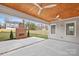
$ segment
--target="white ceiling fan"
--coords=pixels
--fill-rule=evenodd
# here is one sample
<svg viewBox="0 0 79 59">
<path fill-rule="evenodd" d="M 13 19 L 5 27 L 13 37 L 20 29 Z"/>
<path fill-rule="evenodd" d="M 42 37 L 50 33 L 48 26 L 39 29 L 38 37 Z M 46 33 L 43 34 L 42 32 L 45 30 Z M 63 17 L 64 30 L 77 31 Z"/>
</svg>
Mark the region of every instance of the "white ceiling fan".
<svg viewBox="0 0 79 59">
<path fill-rule="evenodd" d="M 33 4 L 39 8 L 38 15 L 40 15 L 43 9 L 48 8 L 50 8 L 56 6 L 56 4 L 53 4 L 42 7 L 38 4 L 36 3 Z"/>
</svg>

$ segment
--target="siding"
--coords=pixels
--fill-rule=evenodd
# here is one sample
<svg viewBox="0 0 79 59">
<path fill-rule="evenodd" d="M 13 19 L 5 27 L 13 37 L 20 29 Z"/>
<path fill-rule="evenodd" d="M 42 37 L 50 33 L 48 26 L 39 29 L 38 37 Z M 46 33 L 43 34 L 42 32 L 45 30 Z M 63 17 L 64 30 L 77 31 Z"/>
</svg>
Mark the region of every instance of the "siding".
<svg viewBox="0 0 79 59">
<path fill-rule="evenodd" d="M 54 39 L 52 38 L 57 39 L 67 41 L 78 43 L 79 43 L 79 17 L 74 17 L 72 18 L 64 19 L 64 21 L 59 21 L 53 22 L 53 23 L 49 25 L 49 33 L 48 38 L 50 39 Z M 65 26 L 66 22 L 71 22 L 72 21 L 76 22 L 76 36 L 68 36 L 64 33 L 66 33 Z M 51 26 L 52 24 L 56 24 L 56 34 L 51 34 Z"/>
</svg>

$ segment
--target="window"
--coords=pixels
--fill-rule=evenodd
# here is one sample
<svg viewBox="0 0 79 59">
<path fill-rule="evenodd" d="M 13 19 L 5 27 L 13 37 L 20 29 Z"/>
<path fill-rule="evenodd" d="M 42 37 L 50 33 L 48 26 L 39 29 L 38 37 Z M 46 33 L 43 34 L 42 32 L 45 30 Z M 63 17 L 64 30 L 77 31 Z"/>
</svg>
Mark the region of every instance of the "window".
<svg viewBox="0 0 79 59">
<path fill-rule="evenodd" d="M 75 35 L 75 30 L 76 32 L 75 27 L 75 23 L 73 22 L 71 23 L 67 23 L 66 26 L 66 35 Z"/>
<path fill-rule="evenodd" d="M 51 34 L 55 34 L 56 26 L 57 25 L 51 25 Z"/>
</svg>

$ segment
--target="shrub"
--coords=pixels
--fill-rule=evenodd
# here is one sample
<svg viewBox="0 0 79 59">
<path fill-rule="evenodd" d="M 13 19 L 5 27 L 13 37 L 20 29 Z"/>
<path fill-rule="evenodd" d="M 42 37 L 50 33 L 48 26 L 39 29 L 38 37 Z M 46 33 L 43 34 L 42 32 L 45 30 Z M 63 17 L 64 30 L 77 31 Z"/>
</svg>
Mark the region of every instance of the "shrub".
<svg viewBox="0 0 79 59">
<path fill-rule="evenodd" d="M 10 34 L 10 39 L 13 39 L 13 33 L 11 29 Z"/>
<path fill-rule="evenodd" d="M 28 37 L 30 37 L 30 34 L 28 29 L 27 36 Z"/>
</svg>

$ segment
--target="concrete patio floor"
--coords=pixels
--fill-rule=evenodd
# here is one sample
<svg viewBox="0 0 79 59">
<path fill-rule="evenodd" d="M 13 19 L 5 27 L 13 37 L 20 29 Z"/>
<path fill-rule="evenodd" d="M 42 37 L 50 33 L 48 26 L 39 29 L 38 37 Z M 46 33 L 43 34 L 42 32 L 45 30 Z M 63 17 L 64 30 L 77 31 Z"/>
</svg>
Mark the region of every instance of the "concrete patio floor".
<svg viewBox="0 0 79 59">
<path fill-rule="evenodd" d="M 28 38 L 22 39 L 12 40 L 0 42 L 0 55 L 2 55 L 9 52 L 22 48 L 27 46 L 35 44 L 44 40 L 45 40 L 45 39 L 33 37 Z"/>
<path fill-rule="evenodd" d="M 75 56 L 79 56 L 79 50 L 78 52 L 79 48 L 79 44 L 74 43 L 60 40 L 50 39 L 46 40 L 41 38 L 33 37 L 29 38 L 28 39 L 28 40 L 23 39 L 25 40 L 16 40 L 4 42 L 0 42 L 0 52 L 2 56 L 68 56 L 72 55 Z M 10 49 L 14 48 L 18 48 L 16 47 L 20 47 L 20 48 L 12 50 Z M 3 48 L 4 46 L 5 48 L 6 49 Z M 8 51 L 8 52 L 4 52 L 6 51 Z M 5 53 L 3 53 L 1 52 L 3 52 Z"/>
</svg>

